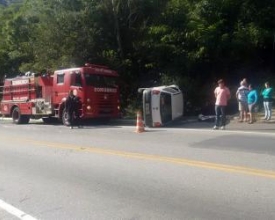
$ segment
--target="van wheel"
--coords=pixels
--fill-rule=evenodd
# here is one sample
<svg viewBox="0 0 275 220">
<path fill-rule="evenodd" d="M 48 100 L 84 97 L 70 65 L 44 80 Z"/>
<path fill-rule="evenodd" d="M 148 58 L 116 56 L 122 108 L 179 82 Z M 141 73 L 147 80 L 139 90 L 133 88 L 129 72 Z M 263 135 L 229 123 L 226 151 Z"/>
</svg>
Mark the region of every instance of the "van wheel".
<svg viewBox="0 0 275 220">
<path fill-rule="evenodd" d="M 65 109 L 64 107 L 62 114 L 62 121 L 63 125 L 67 126 L 71 126 L 70 125 L 69 115 L 68 115 L 66 110 Z"/>
</svg>

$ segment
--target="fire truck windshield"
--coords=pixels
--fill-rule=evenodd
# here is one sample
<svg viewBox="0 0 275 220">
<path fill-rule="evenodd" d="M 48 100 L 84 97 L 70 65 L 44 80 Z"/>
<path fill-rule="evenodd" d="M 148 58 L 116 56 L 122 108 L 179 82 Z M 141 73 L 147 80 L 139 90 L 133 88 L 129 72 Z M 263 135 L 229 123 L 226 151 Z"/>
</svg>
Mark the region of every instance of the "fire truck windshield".
<svg viewBox="0 0 275 220">
<path fill-rule="evenodd" d="M 114 88 L 117 87 L 117 77 L 109 76 L 100 75 L 94 74 L 90 74 L 86 73 L 84 74 L 85 78 L 85 81 L 87 86 L 100 87 L 110 87 Z"/>
</svg>

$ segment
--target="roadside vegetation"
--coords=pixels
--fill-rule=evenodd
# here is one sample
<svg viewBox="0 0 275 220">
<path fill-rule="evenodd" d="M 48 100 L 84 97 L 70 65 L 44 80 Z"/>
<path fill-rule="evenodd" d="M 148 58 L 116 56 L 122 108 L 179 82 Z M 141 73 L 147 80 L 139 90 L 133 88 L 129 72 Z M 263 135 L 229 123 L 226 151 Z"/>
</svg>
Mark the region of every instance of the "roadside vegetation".
<svg viewBox="0 0 275 220">
<path fill-rule="evenodd" d="M 0 0 L 0 78 L 13 76 L 21 72 L 31 71 L 36 72 L 51 72 L 56 69 L 75 66 L 81 66 L 87 62 L 106 65 L 118 71 L 121 77 L 120 86 L 121 87 L 123 108 L 134 109 L 138 103 L 137 88 L 177 83 L 185 93 L 186 101 L 186 114 L 193 114 L 203 111 L 207 111 L 213 103 L 213 92 L 216 80 L 223 77 L 234 94 L 240 80 L 245 77 L 261 89 L 265 81 L 270 81 L 271 85 L 275 85 L 274 73 L 275 65 L 275 1 L 264 0 L 134 0 L 14 0 Z"/>
</svg>

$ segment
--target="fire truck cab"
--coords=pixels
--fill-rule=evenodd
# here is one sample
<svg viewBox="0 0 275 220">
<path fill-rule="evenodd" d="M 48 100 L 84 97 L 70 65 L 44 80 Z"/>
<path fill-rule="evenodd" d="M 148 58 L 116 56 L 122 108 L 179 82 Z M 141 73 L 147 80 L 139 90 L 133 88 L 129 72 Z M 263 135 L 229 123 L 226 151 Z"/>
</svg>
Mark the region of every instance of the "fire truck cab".
<svg viewBox="0 0 275 220">
<path fill-rule="evenodd" d="M 79 97 L 81 105 L 79 113 L 82 119 L 95 118 L 117 118 L 120 114 L 120 109 L 119 90 L 117 84 L 117 80 L 118 76 L 117 72 L 110 69 L 108 67 L 90 64 L 86 64 L 84 67 L 56 70 L 53 75 L 39 75 L 28 73 L 24 75 L 9 79 L 5 79 L 1 92 L 2 98 L 0 105 L 2 115 L 12 117 L 14 124 L 24 124 L 29 122 L 30 118 L 37 119 L 42 118 L 45 122 L 52 118 L 57 118 L 68 126 L 68 120 L 66 119 L 65 104 L 69 91 L 73 90 L 75 95 Z"/>
</svg>

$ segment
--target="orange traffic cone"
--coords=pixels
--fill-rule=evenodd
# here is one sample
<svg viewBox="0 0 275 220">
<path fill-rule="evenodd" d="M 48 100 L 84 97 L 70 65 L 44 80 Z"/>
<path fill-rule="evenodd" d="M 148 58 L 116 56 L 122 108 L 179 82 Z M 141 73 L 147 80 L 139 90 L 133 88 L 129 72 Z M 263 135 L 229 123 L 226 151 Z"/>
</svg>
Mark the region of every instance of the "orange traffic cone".
<svg viewBox="0 0 275 220">
<path fill-rule="evenodd" d="M 145 131 L 144 124 L 143 125 L 142 115 L 141 111 L 138 111 L 137 114 L 137 120 L 136 129 L 136 133 L 141 133 Z"/>
</svg>

